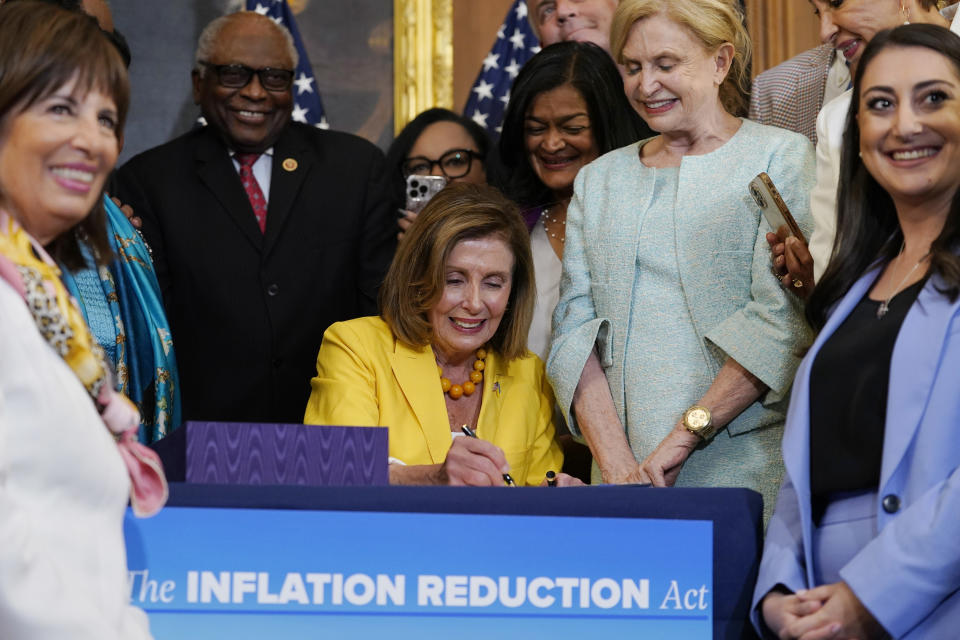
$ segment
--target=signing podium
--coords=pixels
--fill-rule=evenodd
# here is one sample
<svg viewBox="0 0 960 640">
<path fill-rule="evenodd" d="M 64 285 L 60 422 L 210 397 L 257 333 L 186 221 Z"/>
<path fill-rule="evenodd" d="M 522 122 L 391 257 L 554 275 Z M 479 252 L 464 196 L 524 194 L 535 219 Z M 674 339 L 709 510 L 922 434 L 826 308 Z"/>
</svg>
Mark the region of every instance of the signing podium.
<svg viewBox="0 0 960 640">
<path fill-rule="evenodd" d="M 153 519 L 139 520 L 128 515 L 125 525 L 132 602 L 148 612 L 156 639 L 189 638 L 459 638 L 753 638 L 747 618 L 762 542 L 760 495 L 745 489 L 656 489 L 632 486 L 565 488 L 476 488 L 268 484 L 261 474 L 253 484 L 173 482 L 168 506 Z M 263 451 L 288 451 L 275 443 Z M 234 453 L 231 466 L 243 464 Z"/>
</svg>

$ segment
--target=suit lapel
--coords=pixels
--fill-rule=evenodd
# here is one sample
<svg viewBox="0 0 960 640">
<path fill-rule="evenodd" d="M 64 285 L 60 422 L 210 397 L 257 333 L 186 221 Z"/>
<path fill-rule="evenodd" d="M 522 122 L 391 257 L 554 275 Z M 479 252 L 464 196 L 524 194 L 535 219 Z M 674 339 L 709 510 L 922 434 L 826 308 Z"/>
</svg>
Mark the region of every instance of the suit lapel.
<svg viewBox="0 0 960 640">
<path fill-rule="evenodd" d="M 302 140 L 298 139 L 289 124 L 274 146 L 274 150 L 264 245 L 264 255 L 268 255 L 280 236 L 284 223 L 289 215 L 303 182 L 311 167 L 313 155 L 306 152 Z M 318 210 L 321 203 L 316 203 Z"/>
<path fill-rule="evenodd" d="M 398 384 L 417 419 L 431 458 L 434 463 L 443 463 L 450 445 L 449 421 L 440 389 L 436 362 L 429 347 L 414 350 L 397 340 L 395 350 L 390 359 L 392 369 Z M 435 428 L 439 424 L 444 428 Z"/>
<path fill-rule="evenodd" d="M 942 347 L 953 318 L 960 308 L 960 299 L 952 302 L 936 290 L 946 285 L 935 275 L 930 278 L 921 291 L 915 304 L 910 308 L 898 334 L 891 360 L 881 479 L 881 487 L 887 483 L 906 451 L 922 418 L 938 370 L 942 365 Z"/>
<path fill-rule="evenodd" d="M 812 531 L 809 450 L 810 435 L 809 394 L 809 377 L 813 362 L 822 346 L 862 298 L 874 281 L 879 269 L 873 269 L 855 283 L 837 305 L 811 347 L 798 370 L 794 383 L 795 388 L 791 398 L 782 444 L 783 458 L 786 470 L 796 492 L 803 531 L 806 565 L 809 581 L 813 585 Z"/>
<path fill-rule="evenodd" d="M 485 373 L 481 408 L 478 420 L 477 434 L 479 438 L 493 442 L 496 438 L 497 430 L 502 422 L 500 418 L 502 410 L 508 396 L 512 397 L 514 386 L 512 376 L 506 374 L 507 363 L 500 358 L 498 354 L 491 351 L 486 360 L 487 367 Z"/>
<path fill-rule="evenodd" d="M 198 177 L 220 203 L 224 210 L 234 221 L 245 237 L 259 250 L 263 244 L 263 237 L 257 225 L 254 214 L 239 177 L 226 148 L 217 137 L 216 133 L 208 127 L 197 146 L 196 155 Z"/>
</svg>

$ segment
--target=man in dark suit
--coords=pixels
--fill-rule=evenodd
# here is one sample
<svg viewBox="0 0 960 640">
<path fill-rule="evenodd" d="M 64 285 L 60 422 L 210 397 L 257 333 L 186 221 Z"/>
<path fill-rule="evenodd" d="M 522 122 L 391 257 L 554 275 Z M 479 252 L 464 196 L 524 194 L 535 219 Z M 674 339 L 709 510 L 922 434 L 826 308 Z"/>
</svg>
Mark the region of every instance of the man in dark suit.
<svg viewBox="0 0 960 640">
<path fill-rule="evenodd" d="M 301 423 L 323 333 L 332 322 L 376 313 L 376 293 L 395 250 L 394 208 L 380 150 L 360 138 L 292 122 L 292 71 L 296 66 L 296 50 L 288 33 L 269 19 L 252 12 L 241 12 L 213 20 L 200 36 L 193 76 L 194 97 L 209 125 L 134 157 L 118 171 L 119 196 L 143 218 L 143 231 L 151 247 L 178 355 L 185 419 Z"/>
</svg>

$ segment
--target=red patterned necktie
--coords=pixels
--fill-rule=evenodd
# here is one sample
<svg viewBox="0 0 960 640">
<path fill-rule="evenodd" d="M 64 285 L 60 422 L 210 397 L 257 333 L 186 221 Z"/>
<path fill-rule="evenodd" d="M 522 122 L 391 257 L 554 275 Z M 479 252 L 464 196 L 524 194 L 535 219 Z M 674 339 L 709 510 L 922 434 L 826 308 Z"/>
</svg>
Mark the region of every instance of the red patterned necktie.
<svg viewBox="0 0 960 640">
<path fill-rule="evenodd" d="M 265 233 L 265 227 L 267 211 L 267 205 L 262 191 L 252 171 L 252 166 L 260 156 L 262 154 L 246 153 L 238 153 L 234 156 L 240 164 L 240 177 L 256 218 L 257 223 L 262 233 Z"/>
</svg>

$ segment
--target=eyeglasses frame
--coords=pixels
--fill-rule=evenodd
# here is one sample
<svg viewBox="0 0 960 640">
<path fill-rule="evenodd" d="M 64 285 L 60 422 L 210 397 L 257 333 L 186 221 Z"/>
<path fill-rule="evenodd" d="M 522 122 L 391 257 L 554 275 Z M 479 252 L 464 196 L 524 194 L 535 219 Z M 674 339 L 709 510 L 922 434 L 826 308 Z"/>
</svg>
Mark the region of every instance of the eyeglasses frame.
<svg viewBox="0 0 960 640">
<path fill-rule="evenodd" d="M 231 89 L 241 89 L 249 85 L 255 74 L 258 78 L 260 83 L 264 90 L 276 93 L 282 93 L 290 90 L 293 84 L 295 74 L 295 70 L 266 67 L 255 69 L 246 65 L 234 63 L 218 65 L 204 60 L 199 63 L 215 72 L 217 81 L 221 86 Z M 242 70 L 248 74 L 248 79 L 244 84 L 236 86 L 224 84 L 221 78 L 222 71 L 228 68 L 237 68 Z M 274 89 L 266 86 L 263 75 L 268 72 L 276 72 L 279 71 L 290 74 L 286 87 L 282 89 L 278 88 Z"/>
<path fill-rule="evenodd" d="M 434 164 L 439 167 L 443 175 L 449 179 L 454 179 L 462 177 L 470 173 L 472 166 L 473 159 L 476 158 L 482 160 L 483 156 L 478 152 L 470 149 L 462 148 L 451 149 L 442 154 L 437 160 L 433 160 L 424 156 L 415 156 L 404 160 L 401 166 L 401 172 L 405 179 L 411 175 L 428 175 L 432 174 Z M 466 153 L 468 160 L 466 170 L 461 174 L 454 176 L 448 175 L 443 166 L 443 158 L 454 153 Z M 428 173 L 424 174 L 417 174 L 409 173 L 404 169 L 408 164 L 415 160 L 421 160 L 425 163 L 430 165 Z"/>
</svg>

